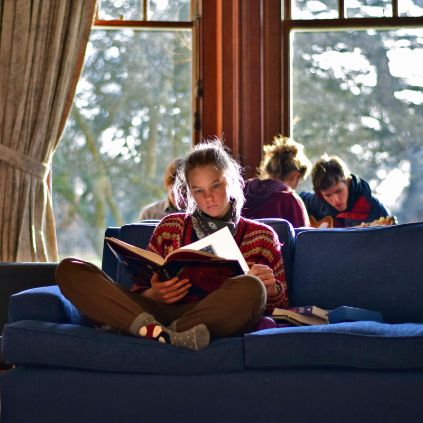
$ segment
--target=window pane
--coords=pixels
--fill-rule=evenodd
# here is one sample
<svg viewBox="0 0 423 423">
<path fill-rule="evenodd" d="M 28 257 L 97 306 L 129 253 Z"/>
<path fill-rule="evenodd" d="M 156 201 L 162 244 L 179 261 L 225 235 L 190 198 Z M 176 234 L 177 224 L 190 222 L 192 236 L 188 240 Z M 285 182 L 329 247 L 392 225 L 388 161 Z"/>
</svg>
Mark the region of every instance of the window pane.
<svg viewBox="0 0 423 423">
<path fill-rule="evenodd" d="M 99 19 L 106 20 L 116 19 L 133 20 L 143 20 L 143 0 L 100 0 L 98 3 L 99 13 L 98 11 Z"/>
<path fill-rule="evenodd" d="M 143 20 L 143 5 L 145 1 L 147 8 L 147 20 L 164 21 L 190 21 L 190 0 L 105 0 L 101 0 L 99 10 L 99 18 L 104 20 L 111 19 L 138 20 Z"/>
<path fill-rule="evenodd" d="M 165 167 L 174 158 L 184 154 L 191 148 L 192 130 L 191 62 L 192 48 L 191 31 L 143 31 L 123 30 L 115 31 L 93 30 L 89 42 L 85 67 L 79 83 L 73 108 L 53 163 L 53 184 L 54 206 L 60 255 L 101 256 L 102 242 L 105 228 L 137 220 L 141 207 L 165 196 L 162 180 Z"/>
<path fill-rule="evenodd" d="M 401 0 L 403 1 L 399 1 L 398 5 L 399 11 L 399 15 L 402 16 L 416 17 L 423 16 L 423 0 Z"/>
<path fill-rule="evenodd" d="M 148 0 L 148 20 L 165 21 L 191 21 L 190 10 L 190 0 Z"/>
<path fill-rule="evenodd" d="M 348 18 L 371 17 L 393 17 L 392 8 L 392 0 L 345 0 L 345 16 Z"/>
<path fill-rule="evenodd" d="M 292 0 L 292 19 L 335 19 L 339 17 L 338 10 L 338 0 Z"/>
<path fill-rule="evenodd" d="M 401 223 L 423 220 L 423 150 L 421 145 L 423 126 L 423 66 L 423 30 L 380 30 L 333 32 L 295 32 L 293 36 L 293 135 L 296 140 L 304 143 L 313 161 L 325 152 L 339 155 L 346 160 L 352 172 L 368 181 L 372 188 L 397 216 Z"/>
</svg>

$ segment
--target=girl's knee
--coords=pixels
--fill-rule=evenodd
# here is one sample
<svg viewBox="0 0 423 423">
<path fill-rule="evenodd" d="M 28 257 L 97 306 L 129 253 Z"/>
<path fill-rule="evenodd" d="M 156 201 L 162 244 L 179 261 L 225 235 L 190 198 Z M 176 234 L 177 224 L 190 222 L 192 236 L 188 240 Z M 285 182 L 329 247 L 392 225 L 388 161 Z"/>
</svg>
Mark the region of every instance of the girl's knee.
<svg viewBox="0 0 423 423">
<path fill-rule="evenodd" d="M 237 288 L 241 291 L 243 291 L 243 295 L 251 296 L 251 298 L 254 298 L 261 302 L 266 301 L 267 295 L 265 286 L 261 280 L 257 277 L 252 275 L 243 275 L 231 279 L 237 284 Z"/>
</svg>

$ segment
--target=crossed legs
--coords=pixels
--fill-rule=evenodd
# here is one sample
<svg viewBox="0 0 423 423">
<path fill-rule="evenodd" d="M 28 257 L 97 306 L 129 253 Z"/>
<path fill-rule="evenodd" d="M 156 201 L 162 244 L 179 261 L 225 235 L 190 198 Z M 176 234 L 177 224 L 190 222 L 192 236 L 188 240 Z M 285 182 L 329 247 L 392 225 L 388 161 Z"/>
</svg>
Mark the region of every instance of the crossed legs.
<svg viewBox="0 0 423 423">
<path fill-rule="evenodd" d="M 61 262 L 56 271 L 56 280 L 63 294 L 87 317 L 97 322 L 121 331 L 196 350 L 200 349 L 208 345 L 210 336 L 213 338 L 234 335 L 251 330 L 264 311 L 266 300 L 266 292 L 264 286 L 257 278 L 250 276 L 242 276 L 226 280 L 222 286 L 200 301 L 192 303 L 161 304 L 121 287 L 94 265 L 79 259 L 69 258 Z"/>
</svg>

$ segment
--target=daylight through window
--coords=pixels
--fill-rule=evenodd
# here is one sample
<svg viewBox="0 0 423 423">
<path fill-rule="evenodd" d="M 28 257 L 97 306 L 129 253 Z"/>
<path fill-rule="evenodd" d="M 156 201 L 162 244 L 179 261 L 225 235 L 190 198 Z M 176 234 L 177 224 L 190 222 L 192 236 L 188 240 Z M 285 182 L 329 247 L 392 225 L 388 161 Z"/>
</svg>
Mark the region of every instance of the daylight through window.
<svg viewBox="0 0 423 423">
<path fill-rule="evenodd" d="M 102 254 L 104 231 L 106 227 L 137 221 L 141 207 L 164 196 L 163 175 L 166 165 L 172 160 L 188 151 L 192 144 L 192 120 L 193 38 L 190 1 L 109 1 L 101 0 L 97 24 L 92 30 L 88 46 L 84 70 L 79 82 L 72 110 L 53 164 L 53 198 L 60 256 L 81 256 L 98 262 Z"/>
</svg>

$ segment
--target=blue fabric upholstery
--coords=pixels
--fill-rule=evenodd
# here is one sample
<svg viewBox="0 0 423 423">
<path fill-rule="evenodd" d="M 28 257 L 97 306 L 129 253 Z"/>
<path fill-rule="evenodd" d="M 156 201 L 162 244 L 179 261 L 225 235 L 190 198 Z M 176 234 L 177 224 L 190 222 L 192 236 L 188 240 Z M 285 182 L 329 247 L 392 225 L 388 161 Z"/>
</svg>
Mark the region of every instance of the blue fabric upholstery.
<svg viewBox="0 0 423 423">
<path fill-rule="evenodd" d="M 16 293 L 27 289 L 41 286 L 54 285 L 54 275 L 57 264 L 53 262 L 49 263 L 15 262 L 0 262 L 0 335 L 3 329 L 3 326 L 8 320 L 9 300 L 10 296 Z"/>
<path fill-rule="evenodd" d="M 350 230 L 316 230 L 300 232 L 296 239 L 291 292 L 291 305 L 314 304 L 327 309 L 332 309 L 344 305 L 380 311 L 385 321 L 390 323 L 423 322 L 423 284 L 421 283 L 423 272 L 423 241 L 423 223 L 414 223 L 381 228 L 369 228 Z"/>
<path fill-rule="evenodd" d="M 346 367 L 376 369 L 423 369 L 423 324 L 399 324 L 395 325 L 364 321 L 358 322 L 323 325 L 269 329 L 245 335 L 245 354 L 246 366 L 250 368 L 282 368 L 315 367 L 319 368 L 328 367 Z"/>
<path fill-rule="evenodd" d="M 287 279 L 288 290 L 289 292 L 291 281 L 292 267 L 292 263 L 294 254 L 295 242 L 295 234 L 294 229 L 291 224 L 287 221 L 283 219 L 269 218 L 256 219 L 257 220 L 270 226 L 274 229 L 278 236 L 281 246 L 282 255 L 284 263 L 286 279 Z"/>
<path fill-rule="evenodd" d="M 118 265 L 118 261 L 111 250 L 107 245 L 104 240 L 103 246 L 102 265 L 102 270 L 107 274 L 113 279 L 115 280 Z M 112 237 L 119 238 L 120 228 L 118 227 L 108 227 L 105 232 L 105 237 Z"/>
<path fill-rule="evenodd" d="M 20 366 L 0 377 L 2 388 L 2 423 L 45 423 L 49 422 L 72 423 L 80 422 L 125 423 L 141 422 L 146 423 L 248 423 L 269 422 L 308 423 L 312 421 L 330 423 L 421 423 L 423 419 L 423 408 L 421 404 L 423 372 L 414 370 L 406 371 L 372 371 L 356 369 L 311 369 L 255 370 L 199 375 L 167 375 L 115 373 L 33 366 Z"/>
<path fill-rule="evenodd" d="M 83 317 L 75 306 L 62 295 L 57 285 L 35 288 L 12 295 L 10 299 L 9 322 L 13 322 L 21 320 L 34 320 L 50 322 L 63 323 L 86 324 L 87 320 Z"/>
<path fill-rule="evenodd" d="M 147 223 L 140 223 L 123 225 L 120 230 L 119 237 L 122 240 L 133 245 L 135 245 L 141 248 L 147 249 L 148 243 L 155 228 L 158 223 L 149 222 Z M 116 276 L 115 280 L 125 287 L 129 287 L 133 284 L 124 267 L 119 264 L 117 269 Z"/>
<path fill-rule="evenodd" d="M 5 356 L 13 357 L 14 363 L 22 365 L 37 365 L 111 372 L 173 374 L 215 373 L 237 371 L 244 370 L 243 349 L 242 339 L 237 337 L 217 340 L 209 347 L 199 352 L 195 352 L 127 335 L 111 333 L 98 329 L 76 325 L 52 323 L 28 320 L 23 320 L 5 326 L 5 341 L 2 347 Z M 21 345 L 29 345 L 32 347 L 24 350 Z"/>
<path fill-rule="evenodd" d="M 55 287 L 41 288 L 16 294 L 11 298 L 9 320 L 2 337 L 2 349 L 5 359 L 17 365 L 0 376 L 2 423 L 31 422 L 144 422 L 195 422 L 210 423 L 274 421 L 305 423 L 315 420 L 327 423 L 399 423 L 419 423 L 423 421 L 422 395 L 423 389 L 423 289 L 422 279 L 423 223 L 381 228 L 320 230 L 312 229 L 298 230 L 295 238 L 291 227 L 282 221 L 270 222 L 284 245 L 282 251 L 285 262 L 292 305 L 315 305 L 330 309 L 345 305 L 380 311 L 386 323 L 363 321 L 315 326 L 265 329 L 242 337 L 215 340 L 201 352 L 192 352 L 134 337 L 105 332 L 91 327 Z M 145 247 L 154 228 L 154 223 L 126 225 L 121 228 L 110 228 L 105 233 Z M 117 275 L 117 261 L 104 250 L 103 268 L 114 279 Z"/>
</svg>

